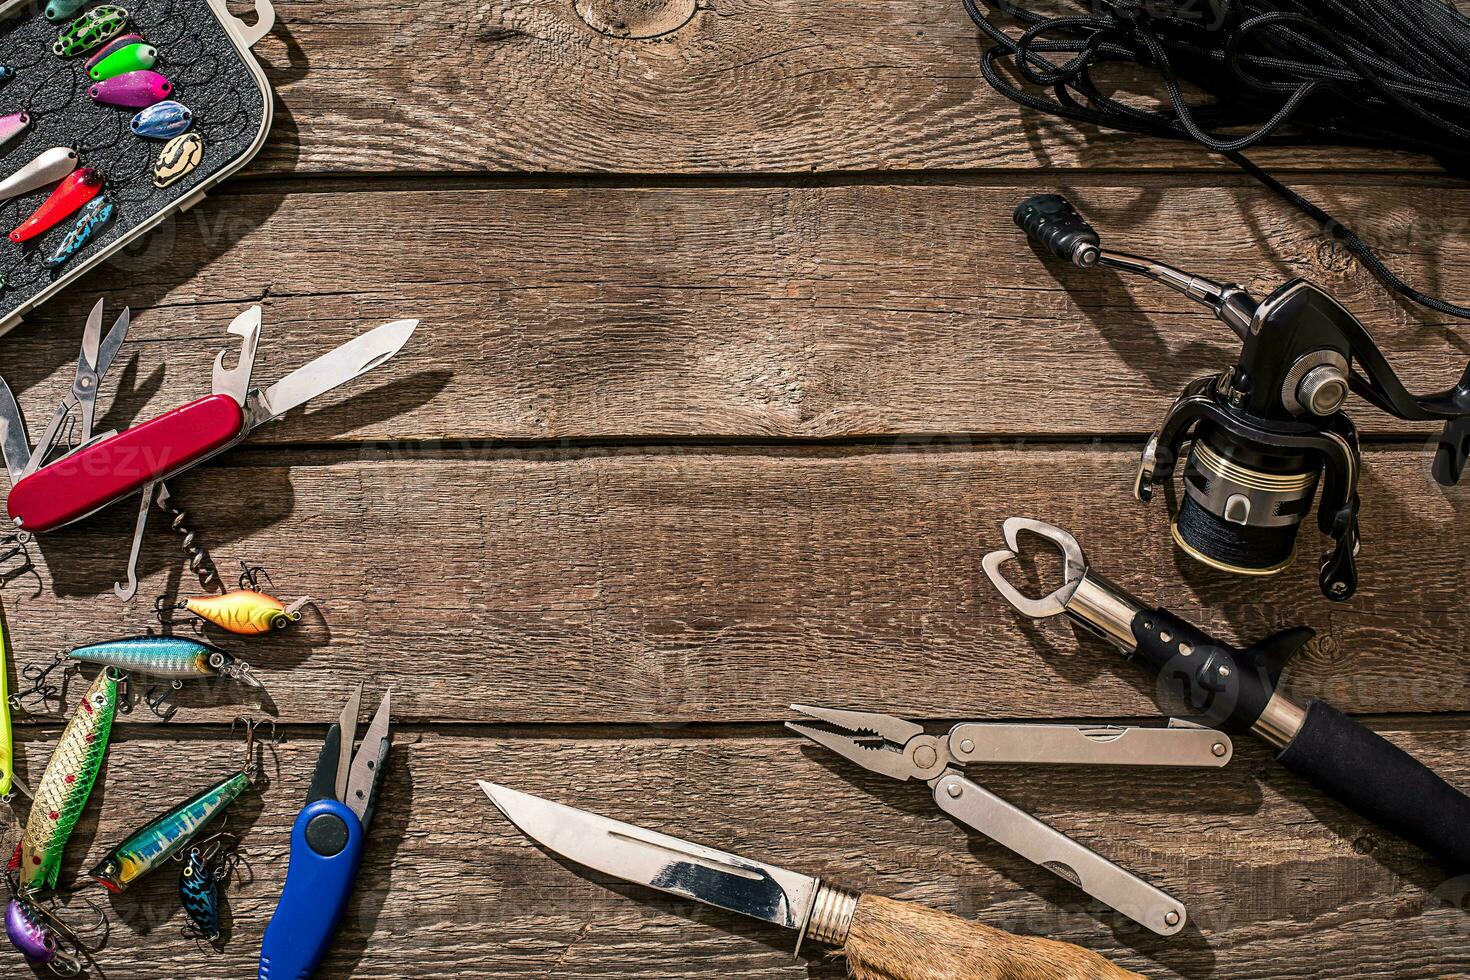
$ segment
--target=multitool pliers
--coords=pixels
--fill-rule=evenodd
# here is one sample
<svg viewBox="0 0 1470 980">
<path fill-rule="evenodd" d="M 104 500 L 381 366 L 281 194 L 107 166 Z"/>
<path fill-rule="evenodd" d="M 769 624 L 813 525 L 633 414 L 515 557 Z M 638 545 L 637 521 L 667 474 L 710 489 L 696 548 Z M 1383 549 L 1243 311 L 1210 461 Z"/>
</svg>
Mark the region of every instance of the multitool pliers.
<svg viewBox="0 0 1470 980">
<path fill-rule="evenodd" d="M 1349 807 L 1419 846 L 1457 872 L 1470 869 L 1470 798 L 1405 752 L 1323 702 L 1309 699 L 1303 707 L 1277 688 L 1290 658 L 1315 635 L 1310 627 L 1283 630 L 1243 650 L 1222 642 L 1165 609 L 1150 608 L 1091 569 L 1076 538 L 1059 528 L 1035 519 L 1012 517 L 1003 523 L 1007 549 L 989 552 L 981 563 L 995 587 L 1021 614 L 1037 619 L 1064 614 L 1123 651 L 1130 661 L 1152 673 L 1211 723 L 1254 732 L 1278 750 L 1277 761 Z M 1001 570 L 1020 551 L 1019 534 L 1030 531 L 1060 549 L 1063 560 L 1063 584 L 1050 594 L 1035 599 L 1018 591 Z"/>
<path fill-rule="evenodd" d="M 927 781 L 941 810 L 1022 856 L 1072 882 L 1087 893 L 1160 935 L 1170 936 L 1182 930 L 1187 918 L 1184 904 L 962 775 L 959 767 L 970 763 L 1208 767 L 1226 766 L 1234 752 L 1230 738 L 1223 733 L 1173 718 L 1167 728 L 991 723 L 962 723 L 940 736 L 927 735 L 919 724 L 885 714 L 796 705 L 792 709 L 854 736 L 788 721 L 787 727 L 871 771 L 900 780 Z"/>
</svg>

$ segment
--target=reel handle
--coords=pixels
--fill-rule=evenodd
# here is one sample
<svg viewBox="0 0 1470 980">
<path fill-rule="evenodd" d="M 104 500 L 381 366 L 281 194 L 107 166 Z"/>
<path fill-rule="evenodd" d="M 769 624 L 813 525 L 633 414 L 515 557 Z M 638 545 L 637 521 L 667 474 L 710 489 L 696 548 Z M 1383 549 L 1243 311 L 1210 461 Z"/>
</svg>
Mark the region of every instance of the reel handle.
<svg viewBox="0 0 1470 980">
<path fill-rule="evenodd" d="M 1098 264 L 1101 255 L 1100 240 L 1097 233 L 1066 198 L 1055 194 L 1045 194 L 1031 197 L 1021 202 L 1014 211 L 1014 219 L 1017 225 L 1025 231 L 1029 238 L 1059 258 L 1083 268 L 1090 268 Z"/>
</svg>

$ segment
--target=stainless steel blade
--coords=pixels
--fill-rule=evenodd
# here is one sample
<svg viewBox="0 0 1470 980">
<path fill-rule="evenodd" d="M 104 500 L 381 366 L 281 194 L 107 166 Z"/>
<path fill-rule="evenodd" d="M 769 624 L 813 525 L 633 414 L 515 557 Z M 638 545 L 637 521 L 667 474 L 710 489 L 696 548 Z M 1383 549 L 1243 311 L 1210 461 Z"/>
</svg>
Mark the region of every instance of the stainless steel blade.
<svg viewBox="0 0 1470 980">
<path fill-rule="evenodd" d="M 519 830 L 546 848 L 591 869 L 625 880 L 796 930 L 804 929 L 819 885 L 818 879 L 702 846 L 480 780 L 480 788 Z"/>
<path fill-rule="evenodd" d="M 411 337 L 418 320 L 399 320 L 380 326 L 319 357 L 287 375 L 265 390 L 262 397 L 267 414 L 258 420 L 262 422 L 275 418 L 317 396 L 341 385 L 380 365 L 398 353 Z"/>
<path fill-rule="evenodd" d="M 0 377 L 0 450 L 3 454 L 12 485 L 22 478 L 31 459 L 31 452 L 24 418 L 15 396 L 4 379 Z"/>
<path fill-rule="evenodd" d="M 88 375 L 95 375 L 97 371 L 98 355 L 101 336 L 101 325 L 105 299 L 99 298 L 90 312 L 84 329 L 77 371 L 78 378 Z"/>
<path fill-rule="evenodd" d="M 96 370 L 99 378 L 107 373 L 120 348 L 125 341 L 130 325 L 130 308 L 126 306 L 101 344 L 96 358 Z"/>
<path fill-rule="evenodd" d="M 379 773 L 380 763 L 386 756 L 386 749 L 390 743 L 390 733 L 391 689 L 383 698 L 352 762 L 345 796 L 340 799 L 365 823 Z"/>
<path fill-rule="evenodd" d="M 363 685 L 360 681 L 344 708 L 339 718 L 339 730 L 340 734 L 339 755 L 334 788 L 336 799 L 345 803 L 351 766 Z"/>
</svg>

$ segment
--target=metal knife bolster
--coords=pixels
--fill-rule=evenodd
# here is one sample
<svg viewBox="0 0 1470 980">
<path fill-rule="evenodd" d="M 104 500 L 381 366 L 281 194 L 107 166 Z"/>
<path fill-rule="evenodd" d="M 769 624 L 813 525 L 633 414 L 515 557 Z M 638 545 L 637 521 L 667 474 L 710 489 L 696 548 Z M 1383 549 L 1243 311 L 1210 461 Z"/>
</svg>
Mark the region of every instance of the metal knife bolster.
<svg viewBox="0 0 1470 980">
<path fill-rule="evenodd" d="M 1088 567 L 1063 605 L 1066 615 L 1124 652 L 1131 660 L 1158 676 L 1180 682 L 1190 706 L 1205 714 L 1213 724 L 1231 723 L 1252 731 L 1279 749 L 1290 743 L 1306 718 L 1304 709 L 1275 689 L 1279 670 L 1269 668 L 1259 650 L 1242 651 L 1221 642 L 1167 610 L 1146 608 L 1142 602 Z"/>
<path fill-rule="evenodd" d="M 817 881 L 810 908 L 798 935 L 796 950 L 797 955 L 806 939 L 829 946 L 840 947 L 846 943 L 859 898 L 859 893 Z"/>
</svg>

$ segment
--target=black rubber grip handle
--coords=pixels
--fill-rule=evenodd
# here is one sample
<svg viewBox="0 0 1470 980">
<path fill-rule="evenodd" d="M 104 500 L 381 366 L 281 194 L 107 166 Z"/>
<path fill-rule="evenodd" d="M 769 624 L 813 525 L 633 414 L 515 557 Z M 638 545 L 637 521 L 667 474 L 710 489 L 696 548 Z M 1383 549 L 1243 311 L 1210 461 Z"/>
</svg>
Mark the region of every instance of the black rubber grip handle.
<svg viewBox="0 0 1470 980">
<path fill-rule="evenodd" d="M 1022 201 L 1014 211 L 1014 220 L 1030 238 L 1059 258 L 1085 268 L 1096 265 L 1100 252 L 1100 240 L 1096 232 L 1063 196 L 1052 194 L 1034 196 Z"/>
<path fill-rule="evenodd" d="M 1281 763 L 1342 803 L 1428 852 L 1456 874 L 1470 871 L 1470 799 L 1410 755 L 1321 701 L 1310 701 L 1305 722 L 1290 744 L 1277 757 Z"/>
</svg>

